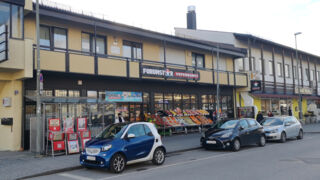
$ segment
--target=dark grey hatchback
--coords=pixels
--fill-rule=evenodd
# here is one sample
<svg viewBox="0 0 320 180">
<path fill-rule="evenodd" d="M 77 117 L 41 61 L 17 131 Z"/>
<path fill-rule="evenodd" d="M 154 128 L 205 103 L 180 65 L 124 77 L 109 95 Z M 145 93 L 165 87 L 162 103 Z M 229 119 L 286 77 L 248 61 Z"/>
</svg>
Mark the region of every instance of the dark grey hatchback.
<svg viewBox="0 0 320 180">
<path fill-rule="evenodd" d="M 263 128 L 256 120 L 252 119 L 239 119 L 237 120 L 230 120 L 218 123 L 208 130 L 202 134 L 200 141 L 202 146 L 207 149 L 230 149 L 234 151 L 240 150 L 241 146 L 256 144 L 260 146 L 264 146 L 266 144 L 266 140 L 265 133 Z"/>
</svg>

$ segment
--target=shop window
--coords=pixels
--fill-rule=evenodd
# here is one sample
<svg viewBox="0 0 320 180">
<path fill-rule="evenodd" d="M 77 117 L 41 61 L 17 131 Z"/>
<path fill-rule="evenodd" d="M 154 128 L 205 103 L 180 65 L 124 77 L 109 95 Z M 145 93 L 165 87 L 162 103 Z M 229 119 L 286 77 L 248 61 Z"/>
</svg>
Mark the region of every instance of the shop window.
<svg viewBox="0 0 320 180">
<path fill-rule="evenodd" d="M 80 91 L 78 90 L 68 90 L 68 96 L 71 97 L 80 97 Z"/>
<path fill-rule="evenodd" d="M 100 101 L 101 100 L 105 100 L 106 96 L 106 92 L 104 91 L 99 91 L 98 93 Z"/>
<path fill-rule="evenodd" d="M 52 90 L 43 90 L 42 92 L 42 96 L 50 97 L 54 95 L 53 94 Z"/>
<path fill-rule="evenodd" d="M 285 76 L 286 78 L 290 78 L 290 67 L 287 63 L 285 66 Z"/>
<path fill-rule="evenodd" d="M 267 115 L 267 113 L 271 110 L 270 107 L 270 103 L 271 103 L 269 99 L 261 99 L 261 111 L 263 115 Z"/>
<path fill-rule="evenodd" d="M 190 102 L 191 98 L 190 100 L 190 95 L 188 94 L 184 94 L 183 93 L 182 98 L 183 109 L 191 109 L 191 100 Z"/>
<path fill-rule="evenodd" d="M 208 103 L 208 99 L 207 95 L 201 95 L 201 103 L 203 104 L 207 104 Z"/>
<path fill-rule="evenodd" d="M 197 99 L 197 96 L 196 95 L 192 95 L 190 96 L 191 100 L 191 109 L 197 109 L 198 108 L 197 101 L 198 103 Z"/>
<path fill-rule="evenodd" d="M 58 97 L 67 97 L 67 90 L 55 90 L 55 96 Z"/>
<path fill-rule="evenodd" d="M 277 63 L 277 74 L 280 78 L 281 77 L 283 76 L 283 72 L 282 63 Z"/>
<path fill-rule="evenodd" d="M 133 42 L 125 40 L 123 42 L 123 56 L 128 58 L 135 59 L 142 59 L 142 45 L 141 43 Z"/>
<path fill-rule="evenodd" d="M 279 106 L 279 100 L 277 99 L 272 99 L 271 102 L 271 110 L 274 115 L 279 115 L 280 114 L 279 111 L 280 107 Z"/>
<path fill-rule="evenodd" d="M 174 94 L 174 109 L 178 108 L 182 109 L 181 101 L 182 99 L 181 94 Z"/>
<path fill-rule="evenodd" d="M 169 110 L 173 109 L 173 95 L 171 94 L 164 94 L 164 98 L 163 102 L 164 110 Z"/>
<path fill-rule="evenodd" d="M 200 68 L 204 68 L 205 66 L 205 59 L 203 54 L 193 53 L 192 54 L 192 66 L 195 67 Z"/>
<path fill-rule="evenodd" d="M 268 63 L 269 67 L 268 65 L 269 69 L 269 75 L 273 76 L 274 75 L 273 62 L 274 61 L 269 61 L 269 65 Z"/>
<path fill-rule="evenodd" d="M 163 94 L 161 93 L 155 93 L 154 96 L 155 112 L 163 110 Z"/>
<path fill-rule="evenodd" d="M 87 91 L 87 97 L 92 98 L 97 98 L 98 96 L 97 91 L 94 91 L 91 90 Z"/>
<path fill-rule="evenodd" d="M 24 22 L 23 8 L 22 6 L 18 6 L 13 4 L 9 4 L 4 2 L 0 2 L 0 25 L 5 24 L 6 24 L 10 33 L 10 37 L 23 39 L 23 20 Z M 11 25 L 10 23 L 11 21 Z"/>
<path fill-rule="evenodd" d="M 58 28 L 54 28 L 53 38 L 54 40 L 54 48 L 62 49 L 66 49 L 67 47 L 67 31 L 66 29 Z"/>
</svg>

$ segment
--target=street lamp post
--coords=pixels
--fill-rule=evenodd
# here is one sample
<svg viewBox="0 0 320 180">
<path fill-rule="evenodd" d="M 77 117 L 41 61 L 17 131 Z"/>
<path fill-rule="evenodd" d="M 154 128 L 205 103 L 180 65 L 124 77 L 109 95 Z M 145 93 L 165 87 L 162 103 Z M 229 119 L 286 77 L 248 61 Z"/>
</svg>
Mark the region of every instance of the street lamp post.
<svg viewBox="0 0 320 180">
<path fill-rule="evenodd" d="M 217 44 L 217 85 L 216 100 L 216 114 L 217 122 L 221 121 L 220 120 L 220 103 L 219 99 L 220 101 L 219 94 L 220 87 L 219 80 L 219 62 L 220 58 L 219 55 L 220 57 L 219 50 L 219 44 Z"/>
<path fill-rule="evenodd" d="M 37 71 L 36 76 L 37 74 L 36 83 L 37 87 L 36 85 L 37 90 L 36 95 L 36 122 L 37 126 L 36 141 L 36 152 L 39 156 L 41 154 L 43 150 L 41 145 L 42 143 L 42 129 L 41 110 L 40 89 L 40 72 L 41 74 L 40 67 L 40 51 L 39 47 L 40 42 L 39 31 L 40 33 L 39 24 L 39 0 L 37 0 L 36 3 L 36 34 L 37 42 L 36 46 L 37 60 Z"/>
<path fill-rule="evenodd" d="M 302 73 L 302 68 L 301 70 L 299 73 L 299 69 L 300 71 L 299 63 L 300 65 L 298 56 L 297 41 L 297 35 L 303 34 L 300 32 L 296 32 L 295 34 L 294 32 L 295 40 L 296 55 L 297 69 L 298 84 L 298 88 L 299 104 L 299 120 L 302 120 L 302 97 L 300 91 L 300 72 Z"/>
</svg>

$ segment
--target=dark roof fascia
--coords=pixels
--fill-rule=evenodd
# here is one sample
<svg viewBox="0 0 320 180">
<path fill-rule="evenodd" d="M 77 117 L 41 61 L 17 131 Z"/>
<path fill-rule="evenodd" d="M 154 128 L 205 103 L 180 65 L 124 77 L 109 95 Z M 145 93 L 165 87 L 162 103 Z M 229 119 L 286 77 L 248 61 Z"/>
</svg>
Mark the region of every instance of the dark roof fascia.
<svg viewBox="0 0 320 180">
<path fill-rule="evenodd" d="M 291 51 L 293 51 L 297 50 L 291 47 L 280 44 L 272 41 L 257 37 L 258 36 L 254 36 L 250 34 L 233 33 L 235 37 L 240 39 L 243 38 L 241 39 L 246 39 L 251 38 L 249 39 L 260 41 L 260 42 L 268 44 L 273 46 L 277 46 Z M 320 57 L 316 55 L 312 54 L 309 53 L 304 51 L 298 50 L 299 53 L 302 54 L 309 56 L 311 56 L 315 58 L 320 59 Z"/>
<path fill-rule="evenodd" d="M 111 30 L 120 32 L 127 33 L 143 37 L 153 39 L 164 41 L 171 43 L 187 46 L 199 49 L 210 51 L 218 51 L 217 47 L 203 43 L 196 42 L 192 40 L 164 34 L 156 32 L 146 30 L 121 24 L 84 15 L 70 12 L 44 6 L 40 6 L 40 10 L 39 11 L 40 15 L 61 19 L 68 21 L 71 21 L 77 23 L 85 24 L 105 28 Z M 219 52 L 230 55 L 236 57 L 244 57 L 246 53 L 232 51 L 219 48 Z"/>
</svg>

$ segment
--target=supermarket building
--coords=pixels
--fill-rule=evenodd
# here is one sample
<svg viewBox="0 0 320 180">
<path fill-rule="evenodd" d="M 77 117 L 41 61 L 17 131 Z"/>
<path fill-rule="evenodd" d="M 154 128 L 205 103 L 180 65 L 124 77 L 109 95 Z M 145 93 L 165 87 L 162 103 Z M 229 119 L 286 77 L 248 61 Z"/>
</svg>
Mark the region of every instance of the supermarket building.
<svg viewBox="0 0 320 180">
<path fill-rule="evenodd" d="M 110 115 L 108 105 L 98 103 L 104 101 L 107 91 L 126 92 L 138 92 L 142 94 L 142 102 L 126 102 L 116 103 L 117 109 L 123 113 L 126 119 L 132 121 L 141 120 L 141 114 L 148 113 L 153 114 L 160 110 L 175 109 L 198 109 L 215 110 L 215 100 L 217 77 L 216 59 L 219 51 L 219 80 L 221 95 L 220 101 L 222 114 L 226 117 L 234 117 L 236 113 L 234 109 L 238 99 L 234 96 L 238 88 L 245 89 L 249 87 L 249 78 L 247 72 L 236 72 L 235 60 L 246 56 L 247 50 L 240 48 L 236 48 L 232 45 L 220 44 L 219 49 L 215 43 L 187 39 L 120 24 L 51 6 L 44 4 L 40 4 L 40 65 L 43 79 L 42 102 L 42 121 L 52 117 L 78 117 L 84 115 L 89 118 L 91 123 L 98 125 L 111 122 L 115 118 Z M 31 0 L 6 0 L 0 2 L 1 27 L 0 40 L 1 46 L 0 53 L 0 96 L 2 103 L 0 107 L 0 150 L 26 150 L 30 148 L 30 140 L 34 135 L 31 130 L 35 128 L 34 120 L 36 105 L 35 101 L 36 89 L 36 33 L 35 8 Z M 98 118 L 102 116 L 110 118 Z"/>
<path fill-rule="evenodd" d="M 247 72 L 253 82 L 258 81 L 261 85 L 259 91 L 248 91 L 248 89 L 238 89 L 236 93 L 237 99 L 237 107 L 255 107 L 255 115 L 259 110 L 265 115 L 270 111 L 275 115 L 289 115 L 289 108 L 295 117 L 299 118 L 298 91 L 298 84 L 296 50 L 290 47 L 249 34 L 204 30 L 180 28 L 175 28 L 175 32 L 176 36 L 199 40 L 205 40 L 211 42 L 216 42 L 228 44 L 241 48 L 246 48 L 248 52 L 246 57 L 235 60 L 235 72 Z M 302 107 L 303 121 L 310 121 L 308 117 L 308 112 L 314 115 L 313 121 L 320 120 L 319 112 L 320 108 L 320 91 L 319 87 L 320 81 L 320 57 L 303 51 L 298 51 L 299 75 L 300 92 L 302 95 Z"/>
</svg>

